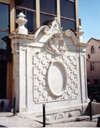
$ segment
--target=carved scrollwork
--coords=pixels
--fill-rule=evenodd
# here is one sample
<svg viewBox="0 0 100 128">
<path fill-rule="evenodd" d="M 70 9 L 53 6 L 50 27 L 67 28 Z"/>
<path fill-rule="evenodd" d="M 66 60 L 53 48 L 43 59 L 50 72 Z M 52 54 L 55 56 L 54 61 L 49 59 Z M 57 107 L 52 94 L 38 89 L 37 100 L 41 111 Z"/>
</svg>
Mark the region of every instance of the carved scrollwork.
<svg viewBox="0 0 100 128">
<path fill-rule="evenodd" d="M 56 17 L 52 20 L 54 21 L 50 20 L 52 21 L 47 24 L 49 25 L 45 27 L 43 31 L 44 34 L 53 34 L 51 35 L 60 33 L 61 35 L 62 29 Z"/>
<path fill-rule="evenodd" d="M 51 34 L 52 33 L 52 29 L 49 28 L 49 26 L 46 26 L 43 31 L 44 34 Z"/>
<path fill-rule="evenodd" d="M 67 30 L 66 32 L 65 30 L 65 36 L 70 37 L 71 37 L 71 30 Z"/>
<path fill-rule="evenodd" d="M 65 37 L 68 37 L 72 39 L 74 45 L 79 45 L 79 42 L 74 33 L 70 30 L 66 30 L 64 33 Z"/>
</svg>

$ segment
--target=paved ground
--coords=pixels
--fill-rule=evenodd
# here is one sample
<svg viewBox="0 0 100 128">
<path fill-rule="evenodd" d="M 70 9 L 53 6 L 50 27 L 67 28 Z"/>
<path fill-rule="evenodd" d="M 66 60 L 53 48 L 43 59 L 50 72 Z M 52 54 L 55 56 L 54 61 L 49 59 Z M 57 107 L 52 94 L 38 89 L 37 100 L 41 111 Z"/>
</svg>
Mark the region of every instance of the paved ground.
<svg viewBox="0 0 100 128">
<path fill-rule="evenodd" d="M 82 121 L 72 122 L 62 123 L 58 124 L 60 123 L 56 124 L 50 125 L 50 127 L 96 127 L 97 123 L 97 121 L 92 121 L 86 120 L 88 121 Z M 48 125 L 48 127 L 49 127 L 49 126 Z"/>
<path fill-rule="evenodd" d="M 23 115 L 19 114 L 15 116 L 14 117 L 12 113 L 0 113 L 0 127 L 4 126 L 11 127 L 39 127 L 41 128 L 43 125 L 40 123 L 35 121 L 30 117 L 24 117 Z M 83 121 L 70 122 L 60 123 L 49 125 L 46 126 L 48 127 L 61 127 L 59 128 L 64 127 L 96 127 L 97 123 L 97 119 L 93 119 L 92 121 L 87 120 Z"/>
</svg>

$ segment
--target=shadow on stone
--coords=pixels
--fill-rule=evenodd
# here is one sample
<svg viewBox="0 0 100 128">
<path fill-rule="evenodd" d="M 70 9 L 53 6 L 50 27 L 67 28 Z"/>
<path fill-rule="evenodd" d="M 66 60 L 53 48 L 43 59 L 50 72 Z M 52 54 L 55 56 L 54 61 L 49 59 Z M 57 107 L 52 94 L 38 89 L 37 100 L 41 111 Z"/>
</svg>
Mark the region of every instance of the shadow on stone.
<svg viewBox="0 0 100 128">
<path fill-rule="evenodd" d="M 0 105 L 1 109 L 1 112 L 5 111 L 4 110 L 4 105 L 5 105 L 4 101 L 1 101 Z"/>
<path fill-rule="evenodd" d="M 97 126 L 98 127 L 100 127 L 100 117 L 98 117 Z"/>
<path fill-rule="evenodd" d="M 0 125 L 0 127 L 5 127 L 7 126 Z"/>
</svg>

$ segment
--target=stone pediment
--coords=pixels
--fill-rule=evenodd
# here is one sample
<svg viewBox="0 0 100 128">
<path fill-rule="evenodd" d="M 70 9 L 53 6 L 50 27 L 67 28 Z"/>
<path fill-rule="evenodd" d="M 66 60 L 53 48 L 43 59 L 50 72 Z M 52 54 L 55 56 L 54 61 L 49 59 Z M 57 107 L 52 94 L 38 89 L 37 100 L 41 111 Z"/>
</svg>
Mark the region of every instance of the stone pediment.
<svg viewBox="0 0 100 128">
<path fill-rule="evenodd" d="M 64 38 L 64 35 L 66 38 L 70 37 L 68 38 L 72 38 L 73 42 L 74 45 L 78 45 L 79 43 L 77 38 L 74 33 L 70 30 L 62 31 L 62 28 L 59 23 L 56 17 L 52 19 L 47 23 L 49 24 L 40 27 L 34 34 L 36 41 L 41 43 L 45 43 L 50 39 L 53 37 L 57 38 L 55 39 L 60 38 Z"/>
<path fill-rule="evenodd" d="M 55 19 L 51 19 L 50 23 L 49 21 L 48 24 L 40 27 L 35 33 L 36 34 L 34 34 L 37 41 L 43 43 L 44 41 L 44 43 L 48 41 L 51 37 L 55 35 L 59 37 L 60 35 L 62 38 L 63 31 L 62 33 L 62 29 L 57 19 L 58 18 L 53 18 Z"/>
<path fill-rule="evenodd" d="M 23 24 L 23 27 L 21 27 L 21 23 L 23 20 L 24 19 L 26 23 L 26 20 L 24 18 L 25 16 L 21 14 L 20 14 L 18 19 L 17 20 L 17 21 L 19 25 L 18 29 L 16 29 L 13 33 L 8 36 L 11 38 L 18 38 L 27 40 L 28 38 L 30 41 L 30 43 L 27 43 L 27 41 L 22 41 L 20 45 L 24 45 L 27 46 L 25 45 L 32 47 L 43 47 L 45 46 L 47 51 L 52 54 L 61 55 L 68 50 L 72 50 L 75 49 L 76 51 L 76 46 L 82 46 L 82 52 L 84 49 L 87 45 L 86 43 L 79 43 L 79 40 L 74 33 L 70 30 L 62 31 L 62 28 L 58 21 L 56 17 L 50 20 L 49 20 L 47 24 L 42 26 L 36 30 L 34 34 L 29 34 L 26 32 L 24 33 L 24 29 L 27 30 Z M 77 34 L 80 35 L 80 32 Z M 23 33 L 21 33 L 22 31 Z"/>
<path fill-rule="evenodd" d="M 41 26 L 34 34 L 36 42 L 41 43 L 46 43 L 47 49 L 47 51 L 53 54 L 61 55 L 62 54 L 67 50 L 67 39 L 70 39 L 73 46 L 74 45 L 78 46 L 80 45 L 85 46 L 87 45 L 83 43 L 82 45 L 82 43 L 80 44 L 77 38 L 74 33 L 70 30 L 62 31 L 62 28 L 59 23 L 57 19 L 58 18 L 54 18 L 50 20 L 47 25 Z"/>
</svg>

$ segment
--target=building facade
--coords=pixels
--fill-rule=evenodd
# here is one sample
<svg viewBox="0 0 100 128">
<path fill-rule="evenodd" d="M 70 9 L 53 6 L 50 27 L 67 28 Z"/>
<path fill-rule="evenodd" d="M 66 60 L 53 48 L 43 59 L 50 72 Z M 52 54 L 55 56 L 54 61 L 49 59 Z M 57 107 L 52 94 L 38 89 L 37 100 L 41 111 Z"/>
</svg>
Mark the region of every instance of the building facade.
<svg viewBox="0 0 100 128">
<path fill-rule="evenodd" d="M 100 54 L 100 40 L 92 38 L 88 41 L 89 46 L 88 44 L 88 47 L 86 48 L 87 60 L 87 82 L 91 85 L 99 85 L 100 83 L 100 67 L 99 69 L 100 65 L 100 59 L 99 54 L 100 56 L 99 52 Z"/>
</svg>

